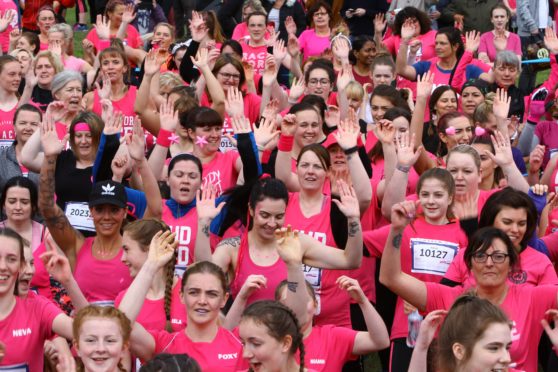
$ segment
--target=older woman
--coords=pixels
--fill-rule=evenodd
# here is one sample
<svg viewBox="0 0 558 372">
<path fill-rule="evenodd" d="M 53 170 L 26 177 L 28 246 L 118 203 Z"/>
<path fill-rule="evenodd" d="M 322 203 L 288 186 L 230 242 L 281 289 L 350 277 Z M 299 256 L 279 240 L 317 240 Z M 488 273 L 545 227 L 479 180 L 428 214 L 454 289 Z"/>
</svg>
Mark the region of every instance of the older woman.
<svg viewBox="0 0 558 372">
<path fill-rule="evenodd" d="M 473 289 L 477 296 L 486 299 L 503 310 L 513 322 L 512 335 L 517 335 L 510 350 L 512 361 L 516 363 L 519 370 L 537 371 L 537 347 L 542 331 L 540 321 L 548 309 L 557 307 L 557 287 L 553 285 L 526 286 L 508 285 L 507 278 L 519 259 L 513 244 L 505 233 L 493 227 L 487 227 L 477 231 L 470 240 L 464 258 L 467 268 L 475 279 L 476 285 Z M 385 248 L 380 271 L 380 281 L 406 301 L 420 310 L 428 312 L 439 309 L 449 309 L 457 297 L 465 291 L 463 287 L 449 287 L 436 283 L 426 283 L 401 271 L 400 250 L 402 232 L 409 223 L 413 221 L 416 215 L 415 202 L 406 201 L 393 206 L 391 218 L 392 224 Z"/>
<path fill-rule="evenodd" d="M 73 48 L 73 32 L 71 26 L 64 23 L 53 25 L 48 31 L 48 37 L 49 49 L 58 54 L 60 57 L 65 69 L 79 72 L 86 73 L 92 70 L 92 66 L 82 59 L 74 56 L 70 52 Z"/>
</svg>

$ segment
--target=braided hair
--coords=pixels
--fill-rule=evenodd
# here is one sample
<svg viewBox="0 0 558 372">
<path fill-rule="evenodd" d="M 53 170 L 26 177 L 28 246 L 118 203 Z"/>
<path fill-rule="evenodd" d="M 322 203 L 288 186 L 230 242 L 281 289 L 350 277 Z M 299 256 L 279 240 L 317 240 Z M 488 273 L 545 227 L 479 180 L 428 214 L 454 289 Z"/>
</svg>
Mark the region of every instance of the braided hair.
<svg viewBox="0 0 558 372">
<path fill-rule="evenodd" d="M 147 252 L 149 248 L 153 236 L 160 231 L 167 231 L 171 229 L 161 220 L 150 218 L 146 218 L 144 219 L 135 221 L 125 226 L 123 231 L 129 235 L 131 239 L 137 242 L 142 251 Z M 166 279 L 164 297 L 164 308 L 166 321 L 165 330 L 172 333 L 171 312 L 172 290 L 174 279 L 174 270 L 178 252 L 175 250 L 173 258 L 169 261 L 165 267 Z"/>
<path fill-rule="evenodd" d="M 254 302 L 244 310 L 241 320 L 252 319 L 255 323 L 265 325 L 270 336 L 281 342 L 287 336 L 291 336 L 292 343 L 289 351 L 290 355 L 294 355 L 298 349 L 300 356 L 300 372 L 304 372 L 304 366 L 305 350 L 303 340 L 303 336 L 299 322 L 296 316 L 292 310 L 278 301 L 266 300 Z"/>
</svg>

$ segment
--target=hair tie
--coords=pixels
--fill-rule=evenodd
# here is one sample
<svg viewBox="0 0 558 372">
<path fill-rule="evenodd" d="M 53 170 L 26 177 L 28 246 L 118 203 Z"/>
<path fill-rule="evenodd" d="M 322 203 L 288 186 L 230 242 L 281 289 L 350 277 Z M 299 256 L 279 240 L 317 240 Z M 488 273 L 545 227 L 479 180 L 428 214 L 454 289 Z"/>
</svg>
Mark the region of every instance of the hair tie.
<svg viewBox="0 0 558 372">
<path fill-rule="evenodd" d="M 452 126 L 451 126 L 445 129 L 446 136 L 447 135 L 455 135 L 456 133 L 456 128 Z"/>
<path fill-rule="evenodd" d="M 478 137 L 484 135 L 486 132 L 487 131 L 483 128 L 479 126 L 478 125 L 475 129 L 475 135 Z"/>
<path fill-rule="evenodd" d="M 77 131 L 86 132 L 91 132 L 90 125 L 84 122 L 78 122 L 74 127 L 74 132 L 79 132 Z"/>
</svg>

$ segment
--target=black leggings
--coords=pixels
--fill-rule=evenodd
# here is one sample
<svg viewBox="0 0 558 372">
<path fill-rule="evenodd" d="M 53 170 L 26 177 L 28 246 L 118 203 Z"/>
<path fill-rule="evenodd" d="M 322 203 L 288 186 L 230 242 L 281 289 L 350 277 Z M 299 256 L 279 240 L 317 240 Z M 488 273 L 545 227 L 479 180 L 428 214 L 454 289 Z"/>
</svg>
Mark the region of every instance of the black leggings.
<svg viewBox="0 0 558 372">
<path fill-rule="evenodd" d="M 410 362 L 413 350 L 406 345 L 406 338 L 397 338 L 392 341 L 391 348 L 390 368 L 390 372 L 407 372 L 409 367 Z"/>
</svg>

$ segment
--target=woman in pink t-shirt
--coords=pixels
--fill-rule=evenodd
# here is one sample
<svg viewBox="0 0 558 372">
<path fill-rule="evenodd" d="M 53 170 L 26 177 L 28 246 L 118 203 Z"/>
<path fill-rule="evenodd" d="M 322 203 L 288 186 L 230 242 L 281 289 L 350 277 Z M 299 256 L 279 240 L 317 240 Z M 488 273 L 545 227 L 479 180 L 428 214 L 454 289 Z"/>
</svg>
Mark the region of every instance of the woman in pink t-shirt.
<svg viewBox="0 0 558 372">
<path fill-rule="evenodd" d="M 491 21 L 494 26 L 494 30 L 482 34 L 480 38 L 480 44 L 478 50 L 478 58 L 485 63 L 491 65 L 494 61 L 498 52 L 504 50 L 513 51 L 520 59 L 522 58 L 521 41 L 518 35 L 507 30 L 508 28 L 508 24 L 511 18 L 511 14 L 508 8 L 503 3 L 499 3 L 491 8 Z"/>
<path fill-rule="evenodd" d="M 225 273 L 216 265 L 209 262 L 199 262 L 188 267 L 183 276 L 181 294 L 187 317 L 187 324 L 184 330 L 172 333 L 162 330 L 147 330 L 136 322 L 130 342 L 131 353 L 148 362 L 155 355 L 163 352 L 175 354 L 184 353 L 194 358 L 200 365 L 203 371 L 235 371 L 241 358 L 242 344 L 232 333 L 220 326 L 219 313 L 225 305 L 228 297 Z M 131 321 L 135 321 L 154 277 L 175 255 L 175 250 L 178 243 L 175 239 L 175 235 L 166 232 L 156 234 L 151 243 L 147 260 L 141 268 L 119 306 Z"/>
<path fill-rule="evenodd" d="M 326 49 L 330 48 L 330 39 L 331 35 L 332 11 L 330 6 L 326 2 L 318 1 L 310 7 L 307 14 L 307 18 L 311 20 L 311 28 L 302 32 L 298 38 L 300 47 L 302 51 L 304 61 L 313 56 L 318 56 L 323 53 Z"/>
<path fill-rule="evenodd" d="M 65 68 L 71 70 L 86 74 L 94 68 L 91 65 L 83 59 L 73 56 L 73 32 L 71 28 L 68 24 L 55 24 L 48 30 L 48 40 L 51 50 L 59 50 L 61 60 Z"/>
<path fill-rule="evenodd" d="M 486 299 L 503 310 L 512 321 L 512 331 L 513 343 L 510 350 L 512 361 L 516 363 L 518 370 L 537 371 L 537 346 L 543 330 L 539 323 L 545 316 L 546 311 L 558 307 L 557 299 L 558 287 L 554 285 L 525 286 L 509 285 L 507 278 L 519 260 L 513 244 L 504 232 L 492 227 L 486 227 L 477 231 L 470 240 L 464 256 L 465 263 L 477 282 L 473 290 L 478 297 Z M 402 232 L 416 215 L 415 202 L 406 201 L 393 206 L 391 219 L 392 224 L 385 248 L 380 271 L 380 281 L 386 286 L 422 312 L 428 312 L 439 309 L 449 309 L 457 298 L 466 290 L 462 287 L 450 287 L 436 283 L 427 283 L 402 272 L 400 260 L 400 248 Z"/>
<path fill-rule="evenodd" d="M 50 301 L 39 296 L 34 296 L 23 299 L 15 295 L 16 283 L 19 276 L 25 270 L 24 243 L 20 235 L 8 228 L 1 228 L 0 233 L 0 260 L 2 268 L 2 284 L 0 288 L 0 303 L 2 310 L 0 314 L 0 335 L 4 348 L 3 358 L 0 362 L 1 367 L 39 371 L 43 370 L 43 347 L 45 340 L 51 338 L 55 333 L 69 340 L 72 340 L 72 320 L 64 314 Z"/>
</svg>

